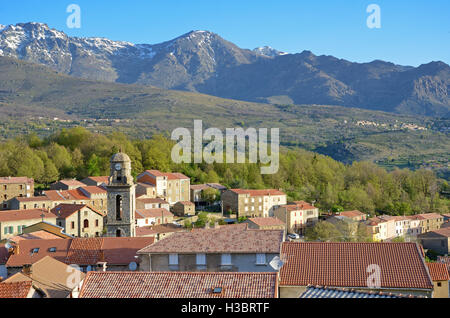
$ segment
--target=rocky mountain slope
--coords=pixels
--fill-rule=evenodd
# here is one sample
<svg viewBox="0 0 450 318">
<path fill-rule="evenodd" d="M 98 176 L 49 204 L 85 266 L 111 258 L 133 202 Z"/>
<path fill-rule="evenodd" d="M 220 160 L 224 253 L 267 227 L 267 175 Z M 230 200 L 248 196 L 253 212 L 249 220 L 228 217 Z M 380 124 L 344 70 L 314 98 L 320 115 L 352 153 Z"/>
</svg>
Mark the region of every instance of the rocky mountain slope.
<svg viewBox="0 0 450 318">
<path fill-rule="evenodd" d="M 21 23 L 0 28 L 0 56 L 7 56 L 45 65 L 58 72 L 86 79 L 154 86 L 161 88 L 183 90 L 248 101 L 265 102 L 276 104 L 306 104 L 337 105 L 408 114 L 450 117 L 450 66 L 442 62 L 432 62 L 416 68 L 397 65 L 382 61 L 374 61 L 370 63 L 355 63 L 329 56 L 317 56 L 308 51 L 297 54 L 285 54 L 269 47 L 263 47 L 252 50 L 242 49 L 216 34 L 206 31 L 193 31 L 167 42 L 153 45 L 113 41 L 102 38 L 74 38 L 40 23 Z"/>
</svg>

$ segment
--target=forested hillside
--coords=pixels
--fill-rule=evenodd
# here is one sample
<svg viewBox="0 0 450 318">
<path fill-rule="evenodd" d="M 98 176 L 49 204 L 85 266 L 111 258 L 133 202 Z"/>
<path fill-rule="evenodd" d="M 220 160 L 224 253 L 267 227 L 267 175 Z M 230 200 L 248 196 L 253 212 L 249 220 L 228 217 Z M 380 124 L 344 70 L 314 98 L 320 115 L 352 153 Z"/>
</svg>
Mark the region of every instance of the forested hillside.
<svg viewBox="0 0 450 318">
<path fill-rule="evenodd" d="M 294 150 L 282 149 L 280 156 L 280 171 L 274 175 L 260 175 L 260 167 L 256 164 L 174 164 L 171 160 L 172 141 L 158 134 L 147 140 L 131 139 L 125 135 L 117 132 L 109 135 L 95 134 L 81 127 L 65 129 L 45 139 L 41 139 L 34 134 L 27 135 L 0 143 L 0 176 L 26 176 L 35 178 L 36 182 L 45 185 L 62 178 L 83 178 L 87 176 L 109 175 L 109 160 L 112 154 L 117 152 L 121 148 L 129 155 L 133 162 L 133 174 L 136 175 L 146 169 L 158 169 L 164 171 L 179 171 L 192 178 L 191 183 L 219 182 L 231 188 L 282 188 L 292 200 L 316 201 L 316 205 L 324 210 L 355 209 L 370 213 L 385 213 L 397 215 L 431 212 L 449 213 L 450 209 L 450 200 L 440 197 L 440 192 L 450 190 L 447 182 L 437 178 L 433 172 L 425 170 L 396 170 L 389 172 L 372 163 L 358 161 L 349 166 L 336 161 L 329 157 L 302 150 Z"/>
</svg>

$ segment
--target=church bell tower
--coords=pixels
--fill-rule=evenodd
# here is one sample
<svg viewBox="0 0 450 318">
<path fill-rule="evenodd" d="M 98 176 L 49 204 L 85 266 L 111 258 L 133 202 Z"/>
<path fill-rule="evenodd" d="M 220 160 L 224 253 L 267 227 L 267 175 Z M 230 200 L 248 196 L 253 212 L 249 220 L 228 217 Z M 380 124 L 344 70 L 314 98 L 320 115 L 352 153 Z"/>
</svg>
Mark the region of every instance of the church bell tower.
<svg viewBox="0 0 450 318">
<path fill-rule="evenodd" d="M 107 218 L 107 237 L 136 237 L 135 210 L 135 186 L 133 178 L 131 174 L 131 159 L 124 153 L 121 152 L 114 155 L 110 161 L 110 175 L 107 187 L 107 197 L 108 203 L 107 207 L 108 211 Z"/>
</svg>

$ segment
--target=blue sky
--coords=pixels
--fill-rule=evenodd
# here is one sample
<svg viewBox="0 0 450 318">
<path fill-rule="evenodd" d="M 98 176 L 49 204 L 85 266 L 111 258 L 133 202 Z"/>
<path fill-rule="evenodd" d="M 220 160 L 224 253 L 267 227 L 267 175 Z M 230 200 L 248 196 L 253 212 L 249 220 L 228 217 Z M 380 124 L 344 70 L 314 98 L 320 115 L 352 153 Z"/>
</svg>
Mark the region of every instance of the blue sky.
<svg viewBox="0 0 450 318">
<path fill-rule="evenodd" d="M 324 54 L 359 62 L 365 62 L 380 59 L 400 64 L 417 66 L 421 64 L 439 60 L 450 63 L 450 0 L 317 0 L 313 1 L 295 0 L 270 1 L 266 0 L 176 0 L 172 1 L 154 0 L 129 0 L 125 1 L 111 0 L 28 0 L 12 1 L 0 0 L 0 24 L 13 24 L 21 22 L 43 22 L 72 36 L 101 37 L 138 43 L 157 43 L 169 40 L 192 30 L 208 30 L 216 33 L 243 48 L 253 48 L 266 45 L 291 53 L 297 53 L 307 49 L 318 55 Z M 81 29 L 69 29 L 66 25 L 66 20 L 69 15 L 66 11 L 67 6 L 73 3 L 81 7 Z M 366 11 L 367 6 L 373 3 L 381 7 L 381 29 L 369 29 L 365 23 L 369 15 Z"/>
</svg>

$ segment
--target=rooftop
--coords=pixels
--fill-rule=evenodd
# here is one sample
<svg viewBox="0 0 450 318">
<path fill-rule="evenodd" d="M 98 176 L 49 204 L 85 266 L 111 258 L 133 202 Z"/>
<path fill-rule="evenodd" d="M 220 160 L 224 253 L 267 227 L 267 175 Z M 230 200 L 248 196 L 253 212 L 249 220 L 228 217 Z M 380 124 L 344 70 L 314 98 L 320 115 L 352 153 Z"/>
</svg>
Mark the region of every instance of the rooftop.
<svg viewBox="0 0 450 318">
<path fill-rule="evenodd" d="M 26 183 L 30 184 L 34 184 L 34 179 L 25 177 L 0 177 L 0 184 L 26 184 Z"/>
<path fill-rule="evenodd" d="M 447 267 L 447 265 L 443 263 L 427 263 L 428 268 L 430 273 L 430 275 L 433 281 L 448 281 L 450 280 L 450 276 Z"/>
<path fill-rule="evenodd" d="M 0 212 L 0 222 L 5 222 L 25 220 L 35 220 L 42 219 L 42 215 L 44 215 L 44 219 L 56 219 L 56 216 L 53 214 L 44 209 L 34 209 L 30 210 L 16 210 L 4 211 Z"/>
<path fill-rule="evenodd" d="M 276 196 L 287 195 L 283 192 L 275 189 L 252 190 L 242 189 L 232 189 L 229 191 L 231 191 L 237 194 L 241 195 L 258 196 Z"/>
<path fill-rule="evenodd" d="M 417 296 L 408 295 L 396 294 L 380 292 L 364 292 L 346 288 L 337 288 L 317 286 L 308 286 L 307 291 L 300 296 L 300 298 L 414 298 Z"/>
<path fill-rule="evenodd" d="M 139 254 L 152 253 L 214 253 L 279 253 L 281 243 L 283 239 L 283 230 L 248 230 L 246 224 L 219 227 L 215 229 L 198 229 L 187 232 L 177 232 L 166 238 L 142 249 L 138 252 Z"/>
<path fill-rule="evenodd" d="M 80 298 L 277 298 L 277 273 L 242 273 L 184 272 L 89 272 L 85 279 L 82 289 L 80 293 Z M 213 291 L 217 289 L 216 293 Z"/>
<path fill-rule="evenodd" d="M 27 298 L 28 295 L 32 286 L 32 281 L 28 281 L 26 282 L 2 283 L 0 283 L 0 298 Z"/>
<path fill-rule="evenodd" d="M 285 225 L 285 223 L 275 217 L 258 217 L 254 218 L 251 218 L 248 220 L 258 225 L 259 226 L 280 226 Z"/>
<path fill-rule="evenodd" d="M 150 218 L 159 218 L 163 215 L 165 217 L 173 217 L 173 214 L 166 209 L 162 208 L 157 208 L 155 209 L 146 209 L 148 210 L 140 209 L 135 211 L 135 214 L 137 219 Z"/>
<path fill-rule="evenodd" d="M 340 216 L 344 216 L 349 218 L 365 216 L 365 214 L 357 210 L 353 210 L 355 211 L 348 211 L 340 212 L 339 214 Z"/>
<path fill-rule="evenodd" d="M 280 272 L 281 286 L 302 286 L 315 285 L 337 287 L 367 287 L 368 271 L 369 266 L 376 264 L 381 268 L 381 288 L 416 289 L 432 289 L 433 287 L 421 250 L 416 243 L 301 243 L 285 242 L 282 246 L 281 258 L 286 261 Z"/>
<path fill-rule="evenodd" d="M 52 209 L 51 212 L 52 213 L 59 218 L 66 218 L 83 209 L 83 208 L 87 208 L 96 213 L 104 217 L 103 213 L 85 204 L 59 204 L 59 205 Z"/>
</svg>

